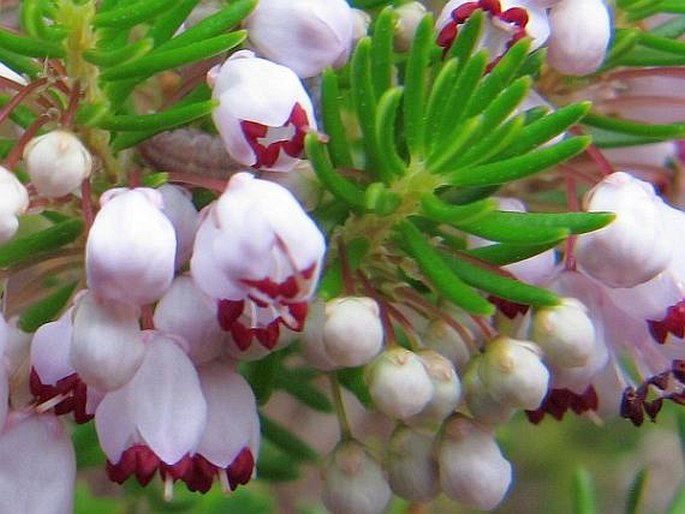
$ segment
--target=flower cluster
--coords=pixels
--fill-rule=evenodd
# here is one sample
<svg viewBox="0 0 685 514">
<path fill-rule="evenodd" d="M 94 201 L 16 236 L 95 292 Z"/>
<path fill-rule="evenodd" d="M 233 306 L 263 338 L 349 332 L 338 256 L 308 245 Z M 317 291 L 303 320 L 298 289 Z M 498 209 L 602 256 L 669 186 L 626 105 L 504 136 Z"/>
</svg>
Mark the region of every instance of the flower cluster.
<svg viewBox="0 0 685 514">
<path fill-rule="evenodd" d="M 685 244 L 680 242 L 685 220 L 677 187 L 683 154 L 682 68 L 666 66 L 682 56 L 682 20 L 653 16 L 658 2 L 608 2 L 604 0 L 449 0 L 438 10 L 427 1 L 357 2 L 372 7 L 354 10 L 346 0 L 237 0 L 226 5 L 209 2 L 121 2 L 25 0 L 16 30 L 0 30 L 0 90 L 0 128 L 11 137 L 0 138 L 0 269 L 4 279 L 0 339 L 0 512 L 70 514 L 78 463 L 69 431 L 93 428 L 107 477 L 120 485 L 133 477 L 144 487 L 157 479 L 169 501 L 177 482 L 205 494 L 217 483 L 226 494 L 256 477 L 258 460 L 282 449 L 288 473 L 316 453 L 260 410 L 277 388 L 317 411 L 335 412 L 339 427 L 320 462 L 323 505 L 334 513 L 383 513 L 394 495 L 420 505 L 442 494 L 472 509 L 492 510 L 505 501 L 515 469 L 498 445 L 496 430 L 522 411 L 536 426 L 548 415 L 560 421 L 569 410 L 592 419 L 623 416 L 638 426 L 656 417 L 667 402 L 685 406 Z M 368 437 L 348 415 L 352 395 L 391 426 L 382 439 Z"/>
</svg>

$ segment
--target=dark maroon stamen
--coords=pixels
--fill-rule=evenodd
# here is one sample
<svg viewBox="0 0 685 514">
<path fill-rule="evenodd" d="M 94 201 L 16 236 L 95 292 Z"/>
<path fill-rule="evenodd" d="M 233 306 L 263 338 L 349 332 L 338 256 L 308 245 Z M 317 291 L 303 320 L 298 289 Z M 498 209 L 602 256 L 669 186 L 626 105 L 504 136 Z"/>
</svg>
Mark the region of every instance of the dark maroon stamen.
<svg viewBox="0 0 685 514">
<path fill-rule="evenodd" d="M 654 340 L 660 344 L 664 344 L 669 333 L 671 333 L 677 337 L 682 339 L 685 335 L 685 299 L 673 305 L 668 308 L 665 317 L 661 320 L 647 320 L 649 330 Z"/>
<path fill-rule="evenodd" d="M 486 299 L 507 317 L 511 319 L 516 318 L 518 314 L 525 315 L 531 306 L 525 304 L 521 304 L 492 295 L 491 295 Z"/>
<path fill-rule="evenodd" d="M 530 422 L 537 424 L 544 418 L 545 414 L 549 414 L 556 420 L 561 421 L 566 413 L 569 409 L 578 415 L 582 414 L 589 411 L 596 411 L 598 408 L 598 398 L 594 387 L 590 384 L 582 394 L 578 394 L 568 389 L 551 389 L 543 401 L 539 408 L 533 411 L 525 411 Z"/>
<path fill-rule="evenodd" d="M 79 424 L 83 424 L 93 419 L 93 414 L 86 413 L 87 395 L 87 387 L 75 372 L 61 379 L 55 385 L 43 384 L 36 370 L 32 367 L 30 374 L 29 387 L 38 404 L 42 404 L 60 395 L 66 396 L 66 398 L 54 406 L 54 413 L 57 415 L 63 415 L 73 412 L 74 420 Z"/>
</svg>

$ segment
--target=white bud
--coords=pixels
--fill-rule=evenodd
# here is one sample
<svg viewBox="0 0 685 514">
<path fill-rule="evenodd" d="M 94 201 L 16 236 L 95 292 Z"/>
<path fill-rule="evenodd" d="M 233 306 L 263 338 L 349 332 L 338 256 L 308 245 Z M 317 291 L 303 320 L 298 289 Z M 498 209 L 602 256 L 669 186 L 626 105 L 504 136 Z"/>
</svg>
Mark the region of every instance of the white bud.
<svg viewBox="0 0 685 514">
<path fill-rule="evenodd" d="M 463 337 L 456 330 L 443 320 L 438 319 L 430 322 L 425 332 L 421 333 L 421 341 L 426 347 L 439 353 L 451 361 L 459 373 L 462 373 L 470 359 L 470 351 Z M 471 335 L 471 330 L 466 327 L 463 328 Z"/>
<path fill-rule="evenodd" d="M 540 309 L 536 311 L 532 328 L 531 339 L 542 347 L 546 360 L 554 367 L 575 367 L 584 366 L 592 356 L 595 345 L 595 329 L 584 304 L 575 298 L 563 298 L 560 305 Z"/>
<path fill-rule="evenodd" d="M 435 351 L 429 350 L 424 350 L 416 353 L 424 365 L 433 386 L 433 394 L 428 404 L 416 415 L 406 420 L 409 425 L 416 426 L 436 431 L 446 417 L 453 413 L 459 403 L 461 396 L 461 384 L 453 366 L 450 361 Z"/>
<path fill-rule="evenodd" d="M 487 343 L 485 353 L 479 371 L 480 377 L 486 389 L 495 401 L 521 408 L 531 410 L 537 409 L 547 393 L 550 375 L 548 370 L 541 361 L 541 352 L 538 346 L 530 342 L 517 340 L 505 337 L 499 337 Z"/>
<path fill-rule="evenodd" d="M 395 37 L 394 41 L 395 47 L 398 51 L 408 51 L 413 41 L 418 25 L 427 12 L 426 7 L 418 1 L 413 1 L 402 5 L 394 10 L 398 16 L 395 28 Z"/>
<path fill-rule="evenodd" d="M 396 347 L 385 351 L 371 363 L 367 371 L 367 381 L 370 395 L 378 409 L 388 416 L 401 419 L 409 418 L 424 409 L 433 396 L 434 389 L 425 367 L 416 354 L 400 347 Z"/>
<path fill-rule="evenodd" d="M 17 217 L 25 212 L 29 205 L 29 198 L 27 190 L 14 174 L 0 165 L 0 243 L 7 241 L 16 233 L 19 223 Z"/>
<path fill-rule="evenodd" d="M 516 411 L 510 404 L 500 402 L 494 399 L 484 385 L 480 375 L 480 369 L 483 364 L 484 359 L 484 355 L 477 355 L 472 359 L 467 368 L 462 380 L 466 404 L 472 416 L 479 422 L 488 425 L 494 425 L 501 424 L 509 420 L 513 416 Z"/>
<path fill-rule="evenodd" d="M 391 492 L 380 466 L 364 449 L 361 444 L 355 441 L 343 441 L 338 445 L 327 459 L 323 473 L 324 486 L 322 494 L 322 500 L 327 509 L 334 514 L 379 514 L 384 510 L 390 499 Z"/>
<path fill-rule="evenodd" d="M 607 211 L 615 213 L 616 219 L 607 226 L 597 231 L 580 236 L 575 247 L 575 255 L 578 263 L 582 270 L 594 278 L 611 287 L 631 287 L 649 280 L 667 268 L 672 257 L 672 245 L 669 237 L 664 237 L 666 221 L 662 212 L 664 203 L 656 194 L 652 186 L 623 172 L 617 172 L 608 176 L 587 193 L 585 200 L 587 211 Z"/>
<path fill-rule="evenodd" d="M 303 355 L 307 363 L 319 370 L 328 371 L 338 368 L 337 364 L 329 356 L 323 344 L 323 329 L 325 318 L 325 305 L 322 300 L 317 299 L 310 304 L 304 326 L 301 339 L 301 347 Z"/>
<path fill-rule="evenodd" d="M 480 510 L 493 510 L 503 499 L 511 483 L 512 477 L 512 466 L 503 456 L 492 434 L 486 431 L 465 417 L 457 415 L 446 423 L 438 449 L 438 457 L 441 487 L 449 497 L 472 508 Z"/>
<path fill-rule="evenodd" d="M 92 169 L 92 157 L 78 137 L 72 133 L 64 130 L 55 130 L 44 135 L 33 138 L 26 146 L 24 150 L 24 156 L 27 170 L 33 184 L 40 195 L 52 198 L 58 198 L 66 195 L 78 188 L 83 180 L 90 176 Z"/>
<path fill-rule="evenodd" d="M 393 492 L 404 499 L 419 503 L 424 503 L 433 499 L 439 493 L 439 483 L 437 462 L 433 454 L 433 438 L 404 426 L 399 426 L 393 433 L 390 440 L 386 457 L 386 468 L 388 472 L 388 481 Z"/>
<path fill-rule="evenodd" d="M 322 339 L 326 352 L 333 362 L 342 367 L 355 367 L 367 364 L 381 351 L 383 340 L 383 328 L 380 318 L 378 305 L 373 299 L 366 297 L 342 297 L 327 302 L 325 308 L 325 319 L 323 330 Z"/>
</svg>

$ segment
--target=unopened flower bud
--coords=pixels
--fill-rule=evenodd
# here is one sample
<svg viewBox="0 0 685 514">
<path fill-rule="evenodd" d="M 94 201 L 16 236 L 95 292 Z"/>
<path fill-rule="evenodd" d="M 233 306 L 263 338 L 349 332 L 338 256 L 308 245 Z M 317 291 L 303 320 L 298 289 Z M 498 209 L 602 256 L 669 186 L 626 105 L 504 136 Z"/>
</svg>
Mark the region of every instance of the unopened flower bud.
<svg viewBox="0 0 685 514">
<path fill-rule="evenodd" d="M 446 423 L 437 450 L 440 474 L 440 483 L 443 491 L 451 498 L 472 508 L 480 510 L 493 510 L 503 499 L 511 483 L 512 477 L 512 466 L 503 456 L 492 434 L 486 431 L 464 416 L 457 415 Z"/>
<path fill-rule="evenodd" d="M 7 241 L 16 233 L 19 223 L 17 217 L 25 212 L 29 205 L 29 199 L 27 190 L 14 174 L 0 165 L 0 243 Z"/>
<path fill-rule="evenodd" d="M 107 191 L 101 198 L 102 208 L 98 213 L 89 232 L 86 248 L 86 269 L 89 288 L 99 298 L 140 306 L 157 301 L 169 287 L 173 278 L 176 249 L 176 238 L 173 226 L 161 210 L 162 202 L 160 194 L 151 188 L 117 189 Z"/>
<path fill-rule="evenodd" d="M 394 42 L 395 48 L 399 51 L 408 51 L 411 46 L 418 25 L 425 15 L 427 11 L 424 5 L 417 1 L 413 1 L 397 7 L 395 11 L 398 17 L 395 27 L 395 35 Z"/>
<path fill-rule="evenodd" d="M 562 73 L 573 75 L 585 75 L 598 70 L 604 60 L 611 35 L 611 21 L 608 7 L 603 0 L 563 0 L 551 8 L 550 17 L 551 33 L 548 43 L 548 60 L 550 65 Z"/>
<path fill-rule="evenodd" d="M 364 449 L 361 444 L 355 441 L 342 441 L 334 450 L 328 458 L 323 473 L 324 486 L 322 496 L 323 504 L 334 514 L 379 514 L 384 510 L 390 499 L 391 492 L 380 466 Z"/>
<path fill-rule="evenodd" d="M 388 472 L 388 481 L 393 492 L 402 498 L 413 502 L 424 503 L 433 499 L 439 493 L 438 467 L 433 452 L 433 438 L 429 436 L 404 426 L 399 426 L 393 433 L 390 440 L 386 457 L 386 468 Z"/>
<path fill-rule="evenodd" d="M 532 340 L 542 347 L 546 361 L 554 367 L 573 367 L 584 366 L 591 357 L 594 350 L 595 330 L 586 308 L 580 301 L 574 298 L 563 298 L 561 304 L 557 306 L 542 308 L 535 313 L 531 336 Z"/>
<path fill-rule="evenodd" d="M 425 332 L 421 333 L 421 341 L 426 347 L 439 353 L 451 361 L 458 373 L 463 372 L 470 359 L 470 352 L 466 342 L 460 333 L 443 320 L 438 319 L 430 322 Z M 471 331 L 466 327 L 463 328 L 471 336 Z"/>
<path fill-rule="evenodd" d="M 371 24 L 371 16 L 365 11 L 361 9 L 352 8 L 352 43 L 351 47 L 354 48 L 359 41 L 364 37 L 368 35 L 369 28 Z"/>
<path fill-rule="evenodd" d="M 322 341 L 328 355 L 337 365 L 344 367 L 354 367 L 364 365 L 371 361 L 380 351 L 383 343 L 383 329 L 379 314 L 378 304 L 373 299 L 366 297 L 342 297 L 327 302 L 325 308 L 325 320 L 323 328 Z"/>
<path fill-rule="evenodd" d="M 453 366 L 450 361 L 435 351 L 429 350 L 424 350 L 417 353 L 419 359 L 423 362 L 433 386 L 433 394 L 428 404 L 416 415 L 406 420 L 409 425 L 430 429 L 437 431 L 443 420 L 455 410 L 461 397 L 461 384 Z"/>
<path fill-rule="evenodd" d="M 406 419 L 418 413 L 424 409 L 433 396 L 434 390 L 432 383 L 424 365 L 416 354 L 400 347 L 394 347 L 384 352 L 369 365 L 366 375 L 370 395 L 378 409 L 388 416 L 401 419 Z"/>
<path fill-rule="evenodd" d="M 499 337 L 487 343 L 486 350 L 479 371 L 480 377 L 486 389 L 495 401 L 521 408 L 531 410 L 537 409 L 547 393 L 550 374 L 541 359 L 541 352 L 538 346 L 530 342 L 517 340 L 505 337 Z"/>
<path fill-rule="evenodd" d="M 44 135 L 33 138 L 26 146 L 24 150 L 24 156 L 27 170 L 33 184 L 40 195 L 52 198 L 65 196 L 80 186 L 81 182 L 89 176 L 92 170 L 92 158 L 89 152 L 77 136 L 70 132 L 63 130 L 55 130 Z"/>
<path fill-rule="evenodd" d="M 481 378 L 480 369 L 483 365 L 484 359 L 484 355 L 476 355 L 469 364 L 464 375 L 462 382 L 466 404 L 473 418 L 479 422 L 488 425 L 497 425 L 506 422 L 513 416 L 516 411 L 510 404 L 496 401 L 488 391 Z"/>
<path fill-rule="evenodd" d="M 606 177 L 587 194 L 585 201 L 589 212 L 598 211 L 607 211 L 615 213 L 616 219 L 609 225 L 595 232 L 580 236 L 575 247 L 575 255 L 578 263 L 582 270 L 594 278 L 611 287 L 631 287 L 649 280 L 666 269 L 672 257 L 672 245 L 669 237 L 664 237 L 663 201 L 656 195 L 652 186 L 623 172 L 616 172 Z"/>
</svg>

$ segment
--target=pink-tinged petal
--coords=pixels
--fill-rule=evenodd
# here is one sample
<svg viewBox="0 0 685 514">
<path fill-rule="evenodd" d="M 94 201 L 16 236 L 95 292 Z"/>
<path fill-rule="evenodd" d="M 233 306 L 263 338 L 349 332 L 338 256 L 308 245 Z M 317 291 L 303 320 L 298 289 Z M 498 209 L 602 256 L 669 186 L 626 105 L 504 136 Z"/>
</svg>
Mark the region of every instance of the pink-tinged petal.
<svg viewBox="0 0 685 514">
<path fill-rule="evenodd" d="M 201 436 L 207 414 L 207 407 L 201 389 L 197 373 L 192 363 L 182 350 L 169 338 L 155 335 L 147 345 L 145 360 L 135 377 L 125 389 L 131 403 L 131 414 L 142 438 L 153 451 L 167 464 L 175 464 L 186 454 L 194 450 Z"/>
<path fill-rule="evenodd" d="M 125 450 L 139 441 L 140 437 L 137 432 L 134 420 L 130 412 L 129 395 L 126 387 L 105 395 L 95 411 L 95 424 L 100 446 L 111 463 L 118 463 Z"/>
<path fill-rule="evenodd" d="M 200 381 L 207 404 L 207 421 L 202 438 L 196 451 L 220 469 L 228 467 L 246 446 L 255 457 L 258 453 L 260 439 L 259 432 L 259 419 L 254 394 L 245 380 L 227 363 L 215 361 L 202 366 L 199 370 Z"/>
<path fill-rule="evenodd" d="M 72 514 L 76 470 L 75 455 L 71 440 L 58 419 L 51 415 L 39 415 L 22 418 L 23 414 L 18 414 L 14 417 L 11 416 L 0 435 L 0 512 L 19 514 Z"/>
<path fill-rule="evenodd" d="M 201 364 L 216 358 L 220 354 L 222 345 L 226 342 L 227 334 L 220 327 L 217 320 L 215 302 L 204 294 L 198 289 L 190 276 L 180 276 L 175 279 L 171 287 L 157 304 L 154 315 L 154 323 L 156 328 L 165 333 L 180 336 L 188 343 L 188 355 L 194 363 Z"/>
<path fill-rule="evenodd" d="M 305 78 L 317 75 L 327 66 L 344 64 L 351 46 L 353 21 L 350 6 L 343 0 L 298 0 L 285 3 L 280 0 L 261 0 L 246 22 L 249 38 L 259 52 L 271 60 L 289 67 L 301 77 Z"/>
<path fill-rule="evenodd" d="M 157 301 L 168 288 L 173 278 L 176 249 L 176 236 L 171 222 L 161 211 L 162 199 L 158 192 L 152 189 L 140 188 L 106 196 L 90 230 L 86 246 L 86 267 L 88 283 L 91 290 L 98 297 L 139 306 Z"/>
<path fill-rule="evenodd" d="M 145 351 L 138 322 L 138 309 L 131 306 L 98 300 L 89 292 L 83 297 L 75 309 L 70 357 L 71 364 L 87 385 L 103 391 L 111 391 L 121 387 L 131 380 L 142 362 Z"/>
<path fill-rule="evenodd" d="M 72 309 L 68 309 L 57 321 L 44 324 L 35 332 L 31 345 L 31 365 L 36 371 L 44 384 L 55 384 L 61 379 L 75 372 L 69 358 L 72 333 Z"/>
<path fill-rule="evenodd" d="M 192 249 L 199 222 L 199 218 L 198 213 L 192 201 L 192 197 L 189 191 L 179 186 L 175 186 L 170 184 L 166 184 L 157 189 L 162 197 L 164 206 L 163 212 L 171 222 L 174 228 L 177 242 L 176 255 L 176 268 L 178 268 L 189 260 L 192 253 Z"/>
</svg>

